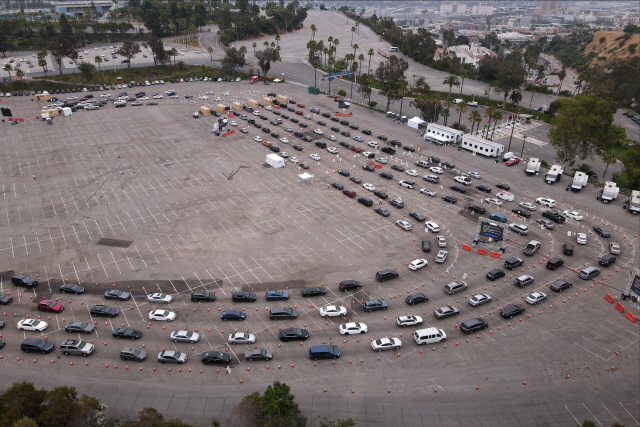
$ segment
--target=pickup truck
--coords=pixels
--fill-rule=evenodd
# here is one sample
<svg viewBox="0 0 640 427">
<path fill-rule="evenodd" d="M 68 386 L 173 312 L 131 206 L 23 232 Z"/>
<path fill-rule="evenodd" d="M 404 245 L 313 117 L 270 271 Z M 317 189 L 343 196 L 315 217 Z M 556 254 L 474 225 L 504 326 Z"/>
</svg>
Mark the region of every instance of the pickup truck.
<svg viewBox="0 0 640 427">
<path fill-rule="evenodd" d="M 78 340 L 69 339 L 65 341 L 61 344 L 59 348 L 61 352 L 65 355 L 80 355 L 85 357 L 92 354 L 95 348 L 93 344 L 88 343 Z"/>
<path fill-rule="evenodd" d="M 525 255 L 532 256 L 540 247 L 540 242 L 533 240 L 531 240 L 524 249 L 524 251 L 523 251 Z"/>
</svg>

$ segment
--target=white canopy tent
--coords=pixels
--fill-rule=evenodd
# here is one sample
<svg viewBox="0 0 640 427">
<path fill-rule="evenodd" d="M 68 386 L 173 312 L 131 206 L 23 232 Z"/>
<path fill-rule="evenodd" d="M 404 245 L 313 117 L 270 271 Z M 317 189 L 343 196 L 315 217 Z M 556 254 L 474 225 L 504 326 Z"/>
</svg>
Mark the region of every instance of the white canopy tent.
<svg viewBox="0 0 640 427">
<path fill-rule="evenodd" d="M 407 125 L 408 126 L 418 130 L 419 126 L 424 124 L 426 122 L 418 117 L 413 117 L 413 118 L 408 120 Z"/>
<path fill-rule="evenodd" d="M 313 182 L 314 175 L 305 172 L 299 175 L 299 180 L 304 184 L 306 184 L 308 182 Z"/>
<path fill-rule="evenodd" d="M 281 82 L 281 80 L 277 78 L 272 81 L 278 83 Z"/>
</svg>

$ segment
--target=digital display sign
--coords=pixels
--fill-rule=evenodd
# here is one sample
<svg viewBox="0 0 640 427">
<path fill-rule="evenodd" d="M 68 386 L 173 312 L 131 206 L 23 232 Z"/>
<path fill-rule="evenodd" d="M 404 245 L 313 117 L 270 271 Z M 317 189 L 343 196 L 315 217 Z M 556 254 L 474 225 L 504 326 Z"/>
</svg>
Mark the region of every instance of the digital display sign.
<svg viewBox="0 0 640 427">
<path fill-rule="evenodd" d="M 480 236 L 488 237 L 493 239 L 499 241 L 503 240 L 503 236 L 504 228 L 501 226 L 496 224 L 483 221 L 480 225 L 480 233 L 479 231 Z"/>
<path fill-rule="evenodd" d="M 637 294 L 640 295 L 640 274 L 636 274 L 631 284 L 631 290 Z"/>
</svg>

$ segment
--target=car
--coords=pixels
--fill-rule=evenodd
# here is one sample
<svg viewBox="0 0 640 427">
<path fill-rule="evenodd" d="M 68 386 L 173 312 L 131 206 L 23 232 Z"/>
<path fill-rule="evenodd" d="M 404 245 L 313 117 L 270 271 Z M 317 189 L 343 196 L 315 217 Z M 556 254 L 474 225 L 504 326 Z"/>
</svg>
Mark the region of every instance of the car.
<svg viewBox="0 0 640 427">
<path fill-rule="evenodd" d="M 422 303 L 430 301 L 427 295 L 423 293 L 415 293 L 408 296 L 407 296 L 405 300 L 407 304 L 412 305 L 413 305 Z"/>
<path fill-rule="evenodd" d="M 536 205 L 530 202 L 527 202 L 523 201 L 518 204 L 518 206 L 523 208 L 529 211 L 534 211 L 537 209 Z"/>
<path fill-rule="evenodd" d="M 71 322 L 65 325 L 65 331 L 71 333 L 80 333 L 89 334 L 95 332 L 95 327 L 93 323 L 76 321 L 75 322 Z"/>
<path fill-rule="evenodd" d="M 254 136 L 253 139 L 257 142 L 262 142 L 262 138 L 259 136 Z"/>
<path fill-rule="evenodd" d="M 375 195 L 381 199 L 385 199 L 385 201 L 388 197 L 388 195 L 384 192 L 380 190 L 376 190 L 375 192 L 374 190 L 374 195 Z"/>
<path fill-rule="evenodd" d="M 584 245 L 587 244 L 587 235 L 584 233 L 577 233 L 576 236 L 577 243 L 580 244 Z"/>
<path fill-rule="evenodd" d="M 146 351 L 135 348 L 127 347 L 123 347 L 120 352 L 120 359 L 123 360 L 144 361 L 147 356 Z"/>
<path fill-rule="evenodd" d="M 523 287 L 529 284 L 534 282 L 534 278 L 532 276 L 528 275 L 520 275 L 515 281 L 515 285 L 521 287 Z"/>
<path fill-rule="evenodd" d="M 439 174 L 441 174 L 445 171 L 442 168 L 438 167 L 430 167 L 429 170 L 434 173 Z"/>
<path fill-rule="evenodd" d="M 119 313 L 118 309 L 109 306 L 103 305 L 96 305 L 91 308 L 90 313 L 92 316 L 101 317 L 107 317 L 112 318 L 118 315 Z"/>
<path fill-rule="evenodd" d="M 611 254 L 620 254 L 620 245 L 617 243 L 611 242 L 609 245 L 609 250 Z"/>
<path fill-rule="evenodd" d="M 380 338 L 382 339 L 375 340 L 371 342 L 372 349 L 379 352 L 386 350 L 399 350 L 402 346 L 402 341 L 398 338 Z"/>
<path fill-rule="evenodd" d="M 434 311 L 434 317 L 438 319 L 442 319 L 454 316 L 456 316 L 459 314 L 459 310 L 457 307 L 449 305 L 449 306 L 440 307 Z"/>
<path fill-rule="evenodd" d="M 440 231 L 439 225 L 435 222 L 431 221 L 427 221 L 425 224 L 426 229 L 434 233 L 435 233 Z"/>
<path fill-rule="evenodd" d="M 481 318 L 475 318 L 461 323 L 459 329 L 465 334 L 469 334 L 484 329 L 488 328 L 488 322 Z"/>
<path fill-rule="evenodd" d="M 54 344 L 44 339 L 32 338 L 28 338 L 23 341 L 21 345 L 21 350 L 26 353 L 37 352 L 43 354 L 47 354 L 52 352 L 54 348 Z"/>
<path fill-rule="evenodd" d="M 551 210 L 544 210 L 542 214 L 543 217 L 548 218 L 555 222 L 556 223 L 562 224 L 566 221 L 566 217 L 565 217 L 559 213 Z"/>
<path fill-rule="evenodd" d="M 428 263 L 426 259 L 416 259 L 414 260 L 408 264 L 408 268 L 414 271 L 418 270 L 419 269 L 428 265 Z"/>
<path fill-rule="evenodd" d="M 363 170 L 370 171 L 368 172 L 373 172 L 375 169 L 375 167 L 371 164 L 366 164 L 362 166 Z"/>
<path fill-rule="evenodd" d="M 269 310 L 269 318 L 273 320 L 288 319 L 297 319 L 298 313 L 296 309 L 285 307 L 275 307 Z"/>
<path fill-rule="evenodd" d="M 17 329 L 24 331 L 34 331 L 41 332 L 48 328 L 48 323 L 37 319 L 22 319 L 17 324 Z"/>
<path fill-rule="evenodd" d="M 435 197 L 437 194 L 435 190 L 430 189 L 426 188 L 422 188 L 420 191 L 421 194 L 424 194 L 430 197 Z"/>
<path fill-rule="evenodd" d="M 46 311 L 50 312 L 59 313 L 63 311 L 64 310 L 64 306 L 60 303 L 52 300 L 48 300 L 44 299 L 46 300 L 41 300 L 37 305 L 37 309 L 41 311 Z"/>
<path fill-rule="evenodd" d="M 578 212 L 569 210 L 562 211 L 565 216 L 576 221 L 580 221 L 583 220 L 583 216 Z"/>
<path fill-rule="evenodd" d="M 240 332 L 236 332 L 229 335 L 228 339 L 228 343 L 233 345 L 238 344 L 251 344 L 256 342 L 256 337 L 252 334 Z"/>
<path fill-rule="evenodd" d="M 345 316 L 347 312 L 346 308 L 342 306 L 338 306 L 330 305 L 328 306 L 324 306 L 320 308 L 320 314 L 322 317 L 326 317 Z"/>
<path fill-rule="evenodd" d="M 255 349 L 250 349 L 245 352 L 245 360 L 249 361 L 260 360 L 272 360 L 273 356 L 272 352 L 266 349 L 254 348 Z"/>
<path fill-rule="evenodd" d="M 486 294 L 477 294 L 469 299 L 469 304 L 476 307 L 487 303 L 491 302 L 492 299 L 490 295 Z"/>
<path fill-rule="evenodd" d="M 322 135 L 323 133 L 322 129 L 316 129 L 315 128 L 314 133 L 318 135 Z"/>
<path fill-rule="evenodd" d="M 301 293 L 303 297 L 305 297 L 322 296 L 326 294 L 326 288 L 322 287 L 315 286 L 311 286 L 303 289 L 302 289 Z"/>
<path fill-rule="evenodd" d="M 33 288 L 38 285 L 38 281 L 28 276 L 27 276 L 21 274 L 17 275 L 13 275 L 11 278 L 11 282 L 16 286 L 23 286 L 27 288 Z"/>
<path fill-rule="evenodd" d="M 219 351 L 206 351 L 201 356 L 201 360 L 203 364 L 217 364 L 228 365 L 231 361 L 231 357 L 228 353 L 224 353 Z"/>
<path fill-rule="evenodd" d="M 372 131 L 368 129 L 363 129 L 362 132 L 363 134 L 370 135 L 372 134 Z"/>
<path fill-rule="evenodd" d="M 287 300 L 289 299 L 289 295 L 287 291 L 275 290 L 267 290 L 265 296 L 265 297 L 267 301 L 281 300 Z"/>
<path fill-rule="evenodd" d="M 540 224 L 541 228 L 546 229 L 550 229 L 548 230 L 554 229 L 554 224 L 550 221 L 546 219 L 542 218 L 541 219 L 537 219 L 535 222 L 538 224 Z"/>
<path fill-rule="evenodd" d="M 377 148 L 376 149 L 379 147 L 379 143 L 378 143 L 374 141 L 369 141 L 368 140 L 367 145 L 373 148 Z"/>
<path fill-rule="evenodd" d="M 455 281 L 449 283 L 444 286 L 444 290 L 446 294 L 452 295 L 463 290 L 467 289 L 468 285 L 464 282 L 460 280 L 453 280 Z"/>
<path fill-rule="evenodd" d="M 350 176 L 350 172 L 346 170 L 339 170 L 338 173 L 343 176 L 348 177 Z"/>
<path fill-rule="evenodd" d="M 232 294 L 232 301 L 235 302 L 255 302 L 257 299 L 256 294 L 252 292 L 242 291 L 237 291 Z"/>
<path fill-rule="evenodd" d="M 347 148 L 351 147 L 350 146 L 350 144 L 349 143 L 345 141 L 341 141 L 339 144 L 344 147 Z"/>
<path fill-rule="evenodd" d="M 510 191 L 510 186 L 508 184 L 504 183 L 500 183 L 496 184 L 496 187 L 500 189 L 508 191 L 509 189 Z"/>
<path fill-rule="evenodd" d="M 334 188 L 338 190 L 343 190 L 344 188 L 345 187 L 341 184 L 336 182 L 334 182 L 330 185 Z"/>
<path fill-rule="evenodd" d="M 374 186 L 370 183 L 365 183 L 364 185 L 363 183 L 363 188 L 364 188 L 369 191 L 375 191 L 375 186 Z"/>
<path fill-rule="evenodd" d="M 293 145 L 295 146 L 291 147 L 297 151 L 302 151 L 303 149 L 301 145 Z M 302 166 L 304 164 L 306 164 L 307 163 L 304 163 L 300 165 Z M 304 169 L 304 166 L 303 167 Z"/>
<path fill-rule="evenodd" d="M 447 245 L 445 237 L 440 235 L 436 237 L 438 247 L 446 247 Z"/>
<path fill-rule="evenodd" d="M 319 161 L 321 160 L 319 159 L 321 159 L 319 155 L 315 154 L 310 154 L 309 156 L 312 160 Z"/>
<path fill-rule="evenodd" d="M 196 302 L 204 301 L 206 302 L 210 302 L 215 301 L 216 297 L 215 293 L 204 290 L 199 290 L 201 291 L 196 291 L 192 292 L 191 297 L 191 301 Z"/>
<path fill-rule="evenodd" d="M 351 146 L 350 149 L 350 150 L 355 152 L 357 153 L 361 153 L 362 151 L 363 150 L 359 147 L 355 146 Z"/>
<path fill-rule="evenodd" d="M 471 180 L 464 176 L 456 176 L 454 179 L 454 181 L 461 183 L 465 185 L 471 185 Z"/>
<path fill-rule="evenodd" d="M 529 218 L 531 215 L 531 214 L 528 210 L 521 208 L 514 208 L 513 210 L 512 208 L 512 213 L 514 213 L 525 218 Z"/>
<path fill-rule="evenodd" d="M 184 353 L 169 350 L 165 351 L 164 350 L 158 353 L 158 361 L 163 364 L 168 363 L 185 364 L 187 360 L 187 355 Z"/>
<path fill-rule="evenodd" d="M 397 220 L 396 223 L 397 226 L 406 231 L 410 231 L 412 229 L 411 225 L 408 221 L 404 220 Z M 402 206 L 397 206 L 400 207 Z"/>
<path fill-rule="evenodd" d="M 299 162 L 299 166 L 303 169 L 309 169 L 309 164 L 305 162 L 301 162 L 300 164 Z"/>
<path fill-rule="evenodd" d="M 485 193 L 491 193 L 492 191 L 491 187 L 490 187 L 486 185 L 482 184 L 475 187 L 476 189 Z"/>
<path fill-rule="evenodd" d="M 374 209 L 374 212 L 377 213 L 383 217 L 387 217 L 390 216 L 390 212 L 386 209 L 382 207 L 379 206 Z"/>
<path fill-rule="evenodd" d="M 151 303 L 161 303 L 168 304 L 172 302 L 173 300 L 173 296 L 162 293 L 154 293 L 147 296 L 147 301 Z"/>
<path fill-rule="evenodd" d="M 59 289 L 61 293 L 72 293 L 77 295 L 82 294 L 85 292 L 85 288 L 81 286 L 76 284 L 67 283 L 62 285 Z"/>
<path fill-rule="evenodd" d="M 511 166 L 519 163 L 520 162 L 520 158 L 516 157 L 512 157 L 504 164 L 507 166 Z"/>
<path fill-rule="evenodd" d="M 376 311 L 381 310 L 386 310 L 387 308 L 387 302 L 383 300 L 374 299 L 372 300 L 368 300 L 363 302 L 363 307 L 366 312 Z"/>
<path fill-rule="evenodd" d="M 390 147 L 382 147 L 381 150 L 381 152 L 391 155 L 395 155 L 397 151 Z M 386 163 L 386 160 L 385 161 Z"/>
<path fill-rule="evenodd" d="M 525 311 L 524 307 L 518 304 L 514 304 L 506 307 L 501 310 L 500 315 L 504 318 L 510 319 L 520 314 L 523 314 Z"/>
<path fill-rule="evenodd" d="M 553 199 L 542 197 L 540 197 L 536 199 L 536 203 L 539 204 L 540 204 L 549 208 L 552 208 L 556 206 L 556 201 Z"/>
<path fill-rule="evenodd" d="M 309 353 L 309 358 L 316 361 L 320 359 L 336 359 L 340 357 L 340 352 L 338 348 L 334 346 L 324 345 L 317 346 L 312 346 L 309 350 L 308 355 Z"/>
<path fill-rule="evenodd" d="M 241 321 L 246 319 L 246 313 L 238 310 L 235 310 L 231 309 L 233 310 L 228 310 L 222 311 L 221 315 L 221 319 L 224 321 L 230 321 L 241 320 Z"/>
<path fill-rule="evenodd" d="M 426 219 L 425 215 L 424 215 L 421 213 L 413 211 L 409 213 L 409 216 L 415 219 L 416 221 L 421 222 L 425 221 Z"/>
<path fill-rule="evenodd" d="M 486 275 L 487 279 L 491 280 L 493 281 L 505 276 L 505 272 L 503 270 L 499 269 L 491 269 Z"/>
<path fill-rule="evenodd" d="M 594 226 L 593 229 L 594 232 L 600 236 L 604 238 L 608 238 L 612 236 L 611 235 L 610 231 L 602 227 L 598 226 Z"/>
<path fill-rule="evenodd" d="M 149 314 L 148 316 L 150 320 L 159 321 L 165 321 L 169 322 L 175 320 L 177 314 L 173 312 L 168 310 L 152 310 Z"/>
<path fill-rule="evenodd" d="M 121 327 L 113 330 L 112 335 L 113 336 L 118 339 L 125 338 L 134 340 L 139 338 L 143 335 L 141 331 L 126 327 Z"/>
<path fill-rule="evenodd" d="M 366 324 L 362 323 L 351 322 L 349 323 L 343 324 L 339 326 L 339 330 L 340 334 L 344 335 L 353 334 L 363 334 L 367 332 L 368 328 Z"/>
<path fill-rule="evenodd" d="M 200 337 L 198 333 L 184 330 L 177 331 L 173 331 L 170 335 L 170 339 L 175 343 L 179 342 L 188 343 L 195 343 L 199 341 Z"/>
<path fill-rule="evenodd" d="M 566 280 L 562 279 L 560 279 L 553 283 L 550 287 L 551 290 L 558 293 L 564 290 L 569 289 L 572 287 L 572 283 Z"/>
<path fill-rule="evenodd" d="M 431 250 L 431 242 L 428 240 L 423 240 L 421 244 L 422 250 L 424 252 L 430 252 Z"/>
<path fill-rule="evenodd" d="M 474 212 L 478 213 L 483 214 L 487 211 L 486 210 L 484 207 L 477 205 L 473 204 L 466 207 L 470 212 Z"/>
<path fill-rule="evenodd" d="M 526 298 L 526 302 L 532 305 L 538 304 L 539 303 L 544 300 L 546 300 L 547 296 L 545 293 L 541 292 L 534 292 Z"/>
<path fill-rule="evenodd" d="M 404 315 L 406 316 L 401 316 L 396 319 L 396 324 L 401 327 L 413 326 L 417 326 L 422 324 L 423 320 L 420 316 L 408 315 Z"/>
<path fill-rule="evenodd" d="M 502 206 L 503 202 L 499 200 L 494 198 L 486 198 L 485 201 L 490 204 L 497 206 Z"/>
<path fill-rule="evenodd" d="M 360 289 L 362 285 L 359 281 L 351 280 L 346 280 L 341 282 L 340 281 L 339 288 L 341 291 L 345 292 L 348 290 L 358 290 Z"/>
<path fill-rule="evenodd" d="M 610 254 L 606 254 L 599 259 L 599 265 L 601 265 L 607 267 L 614 263 L 616 261 L 616 257 Z"/>
<path fill-rule="evenodd" d="M 509 224 L 509 229 L 519 234 L 524 235 L 528 234 L 529 230 L 527 226 L 523 224 L 515 223 L 511 223 L 513 224 Z"/>
<path fill-rule="evenodd" d="M 287 138 L 283 137 L 284 138 L 280 138 L 280 142 L 285 143 L 283 144 L 288 144 L 289 142 L 289 140 Z"/>
<path fill-rule="evenodd" d="M 453 196 L 446 195 L 442 197 L 442 200 L 451 204 L 453 204 L 457 203 L 457 198 Z"/>
</svg>

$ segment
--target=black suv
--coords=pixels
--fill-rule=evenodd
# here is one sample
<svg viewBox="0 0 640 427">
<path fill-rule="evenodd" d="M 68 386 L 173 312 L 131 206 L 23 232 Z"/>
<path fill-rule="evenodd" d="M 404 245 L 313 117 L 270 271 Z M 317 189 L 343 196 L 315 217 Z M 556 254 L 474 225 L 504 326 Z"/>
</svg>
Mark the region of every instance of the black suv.
<svg viewBox="0 0 640 427">
<path fill-rule="evenodd" d="M 393 179 L 393 175 L 389 173 L 385 172 L 383 172 L 379 174 L 379 176 L 388 180 L 389 180 Z"/>
<path fill-rule="evenodd" d="M 285 307 L 275 307 L 269 310 L 269 318 L 273 320 L 284 319 L 296 319 L 298 314 L 296 309 Z"/>
<path fill-rule="evenodd" d="M 417 294 L 412 294 L 408 296 L 407 296 L 406 300 L 407 304 L 412 305 L 429 301 L 429 299 L 427 295 L 422 293 L 415 293 Z"/>
<path fill-rule="evenodd" d="M 531 214 L 528 210 L 521 208 L 515 208 L 511 211 L 517 215 L 527 218 L 528 218 L 532 215 Z"/>
<path fill-rule="evenodd" d="M 399 277 L 399 273 L 397 271 L 393 270 L 381 270 L 376 273 L 376 280 L 382 282 L 387 280 L 396 279 Z"/>
<path fill-rule="evenodd" d="M 482 329 L 486 329 L 488 327 L 488 323 L 483 319 L 479 318 L 475 318 L 468 321 L 464 322 L 460 325 L 460 329 L 463 333 L 468 334 L 478 331 Z"/>
<path fill-rule="evenodd" d="M 515 268 L 524 264 L 524 261 L 521 259 L 516 257 L 512 257 L 512 258 L 507 259 L 504 264 L 505 268 L 512 270 Z"/>
<path fill-rule="evenodd" d="M 363 129 L 362 132 L 363 134 L 370 135 L 372 134 L 372 131 L 367 129 Z"/>
<path fill-rule="evenodd" d="M 428 240 L 423 240 L 422 243 L 422 251 L 425 252 L 430 252 L 431 250 L 431 242 Z"/>
<path fill-rule="evenodd" d="M 339 289 L 344 292 L 348 290 L 352 290 L 353 289 L 358 290 L 360 289 L 362 285 L 359 281 L 351 280 L 346 280 L 339 283 Z"/>
<path fill-rule="evenodd" d="M 542 216 L 551 220 L 555 222 L 556 223 L 564 223 L 566 220 L 566 218 L 558 212 L 550 210 L 547 210 L 543 211 Z"/>
<path fill-rule="evenodd" d="M 383 152 L 390 155 L 394 155 L 396 152 L 397 151 L 390 147 L 382 147 L 381 150 Z"/>
<path fill-rule="evenodd" d="M 33 338 L 28 338 L 23 341 L 21 345 L 21 350 L 26 353 L 34 352 L 38 352 L 44 354 L 52 352 L 54 348 L 54 344 L 53 343 L 43 339 Z"/>
<path fill-rule="evenodd" d="M 11 281 L 15 286 L 23 286 L 28 288 L 32 288 L 36 286 L 37 286 L 38 282 L 37 280 L 33 279 L 28 276 L 22 275 L 16 275 L 12 276 Z"/>
<path fill-rule="evenodd" d="M 616 261 L 616 257 L 612 255 L 608 254 L 606 255 L 605 255 L 599 260 L 599 264 L 603 266 L 607 267 Z"/>
</svg>

